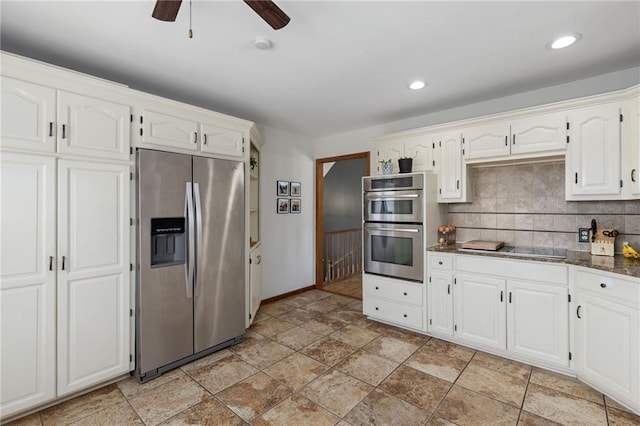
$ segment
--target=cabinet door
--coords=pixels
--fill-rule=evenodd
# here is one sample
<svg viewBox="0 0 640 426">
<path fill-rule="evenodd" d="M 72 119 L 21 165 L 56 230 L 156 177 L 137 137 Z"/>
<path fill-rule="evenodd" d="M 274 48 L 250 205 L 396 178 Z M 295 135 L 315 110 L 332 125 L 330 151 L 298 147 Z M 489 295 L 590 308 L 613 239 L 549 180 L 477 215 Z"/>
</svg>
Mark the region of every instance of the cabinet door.
<svg viewBox="0 0 640 426">
<path fill-rule="evenodd" d="M 588 382 L 598 386 L 602 390 L 612 392 L 617 396 L 629 401 L 638 401 L 639 395 L 640 370 L 639 363 L 640 355 L 638 337 L 640 333 L 639 323 L 640 317 L 638 310 L 623 304 L 608 300 L 600 296 L 586 292 L 578 291 L 576 299 L 576 342 L 576 367 L 578 376 Z"/>
<path fill-rule="evenodd" d="M 258 246 L 252 250 L 250 257 L 251 261 L 250 270 L 250 324 L 255 320 L 256 314 L 261 304 L 262 286 L 262 247 Z"/>
<path fill-rule="evenodd" d="M 238 157 L 242 157 L 244 150 L 244 140 L 242 131 L 206 124 L 200 124 L 201 144 L 201 151 L 209 153 Z"/>
<path fill-rule="evenodd" d="M 519 354 L 564 367 L 569 366 L 568 291 L 567 287 L 549 286 L 540 284 L 516 281 L 507 281 L 508 294 L 507 313 L 507 350 Z"/>
<path fill-rule="evenodd" d="M 5 416 L 52 399 L 55 395 L 55 269 L 55 263 L 50 263 L 50 256 L 55 257 L 55 159 L 48 157 L 3 153 L 1 160 L 1 234 L 0 329 L 1 364 L 0 373 L 0 412 Z"/>
<path fill-rule="evenodd" d="M 456 278 L 455 296 L 456 300 L 456 316 L 457 336 L 469 342 L 497 349 L 506 350 L 505 280 L 497 279 L 473 275 L 458 274 Z"/>
<path fill-rule="evenodd" d="M 566 113 L 561 112 L 516 119 L 511 122 L 511 154 L 543 153 L 548 152 L 552 155 L 557 155 L 558 151 L 562 151 L 566 149 L 567 122 Z"/>
<path fill-rule="evenodd" d="M 58 152 L 110 159 L 128 160 L 130 143 L 130 107 L 90 97 L 66 92 L 58 91 L 58 139 L 57 148 Z"/>
<path fill-rule="evenodd" d="M 412 166 L 412 171 L 432 171 L 435 165 L 433 156 L 434 150 L 432 137 L 429 135 L 421 135 L 405 139 L 404 146 L 405 156 L 413 159 Z"/>
<path fill-rule="evenodd" d="M 41 152 L 55 152 L 55 90 L 51 88 L 2 76 L 1 81 L 1 108 L 0 112 L 1 122 L 0 131 L 2 147 Z"/>
<path fill-rule="evenodd" d="M 147 109 L 143 109 L 143 122 L 142 143 L 162 147 L 176 148 L 195 152 L 198 148 L 198 124 L 197 122 L 172 115 Z"/>
<path fill-rule="evenodd" d="M 631 187 L 629 190 L 636 200 L 640 194 L 640 99 L 635 99 L 630 101 L 627 109 L 629 118 L 626 123 L 623 122 L 624 127 L 622 132 L 623 148 L 627 147 L 628 153 L 623 152 L 622 158 L 626 160 L 627 166 L 623 176 L 623 182 L 629 182 Z"/>
<path fill-rule="evenodd" d="M 462 134 L 465 147 L 465 157 L 467 160 L 479 158 L 496 157 L 508 156 L 510 152 L 509 140 L 510 128 L 508 124 L 497 124 L 465 129 Z"/>
<path fill-rule="evenodd" d="M 98 383 L 129 371 L 129 311 L 130 307 L 129 270 L 129 167 L 124 165 L 83 162 L 60 161 L 58 173 L 59 200 L 58 221 L 58 246 L 59 266 L 58 271 L 58 396 L 64 395 Z"/>
<path fill-rule="evenodd" d="M 620 106 L 617 102 L 573 111 L 570 115 L 571 134 L 566 159 L 567 198 L 578 195 L 619 195 L 621 190 L 620 185 Z"/>
<path fill-rule="evenodd" d="M 453 328 L 453 278 L 451 273 L 433 272 L 430 277 L 428 284 L 428 318 L 427 330 L 432 333 L 453 336 L 454 329 Z"/>
<path fill-rule="evenodd" d="M 438 139 L 438 145 L 441 159 L 438 171 L 438 182 L 439 188 L 438 201 L 458 201 L 463 199 L 463 184 L 464 186 L 462 159 L 462 146 L 460 134 L 456 132 L 441 135 Z"/>
<path fill-rule="evenodd" d="M 387 160 L 391 160 L 393 167 L 394 173 L 398 173 L 399 169 L 397 160 L 402 156 L 403 149 L 403 145 L 402 141 L 398 140 L 394 140 L 392 141 L 386 141 L 378 145 L 377 154 L 378 152 L 378 166 L 377 168 L 378 174 L 382 174 L 380 165 L 380 161 Z"/>
</svg>

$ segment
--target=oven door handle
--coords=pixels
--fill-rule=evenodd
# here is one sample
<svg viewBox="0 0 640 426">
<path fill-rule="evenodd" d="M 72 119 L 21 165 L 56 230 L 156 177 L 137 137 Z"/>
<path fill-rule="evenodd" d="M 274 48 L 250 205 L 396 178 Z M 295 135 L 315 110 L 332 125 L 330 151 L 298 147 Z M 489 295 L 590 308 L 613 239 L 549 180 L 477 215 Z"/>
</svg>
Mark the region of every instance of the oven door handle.
<svg viewBox="0 0 640 426">
<path fill-rule="evenodd" d="M 400 232 L 419 233 L 420 231 L 419 229 L 411 228 L 395 228 L 375 227 L 366 227 L 367 230 L 380 231 L 387 231 Z"/>
<path fill-rule="evenodd" d="M 366 194 L 366 198 L 372 200 L 389 200 L 407 198 L 419 198 L 420 194 L 405 194 L 393 195 L 385 196 L 377 194 Z"/>
</svg>

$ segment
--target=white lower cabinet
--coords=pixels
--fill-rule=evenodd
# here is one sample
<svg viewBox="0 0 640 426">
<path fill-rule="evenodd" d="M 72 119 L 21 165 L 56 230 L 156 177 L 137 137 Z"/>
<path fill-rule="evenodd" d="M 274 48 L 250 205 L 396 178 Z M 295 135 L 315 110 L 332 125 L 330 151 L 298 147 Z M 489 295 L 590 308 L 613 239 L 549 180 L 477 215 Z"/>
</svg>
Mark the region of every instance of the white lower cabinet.
<svg viewBox="0 0 640 426">
<path fill-rule="evenodd" d="M 573 314 L 577 376 L 582 380 L 640 412 L 640 284 L 637 279 L 631 280 L 622 279 L 608 274 L 587 272 L 580 270 L 575 274 L 576 302 Z"/>
<path fill-rule="evenodd" d="M 2 280 L 0 284 L 2 364 L 1 376 L 2 390 L 0 411 L 3 418 L 62 396 L 100 383 L 129 371 L 130 338 L 129 233 L 129 165 L 92 162 L 57 160 L 51 157 L 18 154 L 2 152 Z M 56 197 L 56 166 L 58 180 Z"/>
<path fill-rule="evenodd" d="M 450 272 L 432 272 L 428 281 L 427 301 L 428 309 L 428 319 L 427 330 L 431 333 L 447 336 L 453 336 L 454 332 L 454 325 L 453 274 Z"/>
<path fill-rule="evenodd" d="M 0 415 L 4 417 L 11 414 L 45 402 L 55 397 L 55 355 L 56 275 L 53 257 L 55 253 L 55 158 L 41 156 L 1 153 L 1 230 L 0 337 L 1 362 L 0 367 Z"/>
<path fill-rule="evenodd" d="M 553 364 L 568 367 L 569 361 L 568 288 L 522 281 L 507 280 L 507 351 Z"/>
<path fill-rule="evenodd" d="M 423 284 L 410 282 L 367 274 L 363 274 L 363 310 L 365 315 L 414 329 L 425 330 L 424 323 L 424 295 Z"/>
<path fill-rule="evenodd" d="M 456 336 L 464 341 L 488 347 L 502 350 L 506 348 L 505 290 L 506 286 L 505 280 L 469 274 L 457 274 L 455 290 L 456 306 Z"/>
</svg>

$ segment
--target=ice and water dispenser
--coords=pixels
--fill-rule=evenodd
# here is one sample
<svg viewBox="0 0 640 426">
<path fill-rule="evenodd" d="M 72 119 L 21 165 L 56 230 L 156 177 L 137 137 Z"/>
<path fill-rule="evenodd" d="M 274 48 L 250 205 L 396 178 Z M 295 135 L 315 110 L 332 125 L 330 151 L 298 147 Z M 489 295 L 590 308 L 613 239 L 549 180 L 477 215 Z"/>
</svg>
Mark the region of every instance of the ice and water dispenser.
<svg viewBox="0 0 640 426">
<path fill-rule="evenodd" d="M 175 218 L 151 218 L 151 268 L 175 265 L 184 264 L 186 257 L 186 243 L 185 220 L 184 216 Z"/>
</svg>

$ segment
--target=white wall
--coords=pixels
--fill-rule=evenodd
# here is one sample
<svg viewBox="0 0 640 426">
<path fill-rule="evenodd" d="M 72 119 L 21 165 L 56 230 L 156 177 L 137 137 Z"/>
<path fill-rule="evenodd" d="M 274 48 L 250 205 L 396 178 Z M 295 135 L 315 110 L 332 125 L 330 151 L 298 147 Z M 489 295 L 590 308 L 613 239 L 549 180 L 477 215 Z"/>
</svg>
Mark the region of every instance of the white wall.
<svg viewBox="0 0 640 426">
<path fill-rule="evenodd" d="M 265 299 L 314 284 L 315 250 L 314 228 L 315 214 L 314 173 L 315 165 L 313 142 L 310 138 L 265 126 L 257 126 L 264 144 L 261 153 L 261 192 L 263 289 L 261 298 Z M 301 182 L 302 186 L 301 209 L 301 214 L 276 214 L 276 184 L 277 180 Z"/>
</svg>

